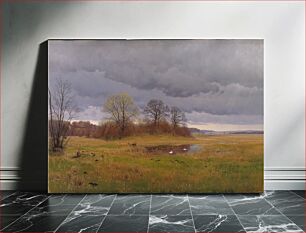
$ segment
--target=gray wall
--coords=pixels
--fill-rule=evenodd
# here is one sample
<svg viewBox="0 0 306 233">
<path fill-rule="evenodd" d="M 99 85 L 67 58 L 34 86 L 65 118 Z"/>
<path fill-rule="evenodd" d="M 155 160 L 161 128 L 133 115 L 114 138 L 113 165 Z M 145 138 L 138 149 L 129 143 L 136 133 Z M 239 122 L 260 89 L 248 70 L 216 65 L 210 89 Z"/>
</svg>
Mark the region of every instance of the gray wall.
<svg viewBox="0 0 306 233">
<path fill-rule="evenodd" d="M 46 40 L 57 38 L 152 38 L 263 38 L 265 46 L 265 128 L 265 188 L 270 189 L 303 189 L 305 165 L 304 148 L 305 89 L 304 76 L 305 52 L 304 15 L 303 2 L 231 2 L 132 2 L 103 2 L 96 1 L 88 2 L 70 2 L 22 3 L 13 2 L 4 4 L 1 73 L 1 135 L 1 188 L 16 188 L 45 190 L 47 175 L 46 123 L 47 113 L 46 91 L 47 85 L 47 53 Z"/>
</svg>

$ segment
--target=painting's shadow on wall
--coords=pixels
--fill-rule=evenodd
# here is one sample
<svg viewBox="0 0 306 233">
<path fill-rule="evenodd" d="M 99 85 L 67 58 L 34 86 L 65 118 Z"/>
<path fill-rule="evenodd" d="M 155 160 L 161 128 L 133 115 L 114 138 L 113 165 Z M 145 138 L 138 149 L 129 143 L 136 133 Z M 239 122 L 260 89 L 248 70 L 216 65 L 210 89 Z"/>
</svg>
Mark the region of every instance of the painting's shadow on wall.
<svg viewBox="0 0 306 233">
<path fill-rule="evenodd" d="M 46 41 L 39 45 L 39 52 L 34 77 L 32 89 L 25 127 L 25 131 L 21 153 L 20 169 L 19 174 L 20 180 L 18 183 L 18 190 L 32 190 L 47 191 L 47 177 L 48 157 L 47 158 L 48 150 L 48 141 L 47 143 L 48 131 L 47 121 L 48 117 L 48 94 L 47 90 L 48 86 L 48 42 Z"/>
</svg>

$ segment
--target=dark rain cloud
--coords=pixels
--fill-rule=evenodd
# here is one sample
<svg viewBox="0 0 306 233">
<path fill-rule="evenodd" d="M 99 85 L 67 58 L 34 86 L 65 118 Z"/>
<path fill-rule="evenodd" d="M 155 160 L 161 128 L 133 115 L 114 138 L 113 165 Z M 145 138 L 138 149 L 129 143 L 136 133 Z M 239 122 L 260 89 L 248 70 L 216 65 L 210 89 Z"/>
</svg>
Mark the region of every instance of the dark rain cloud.
<svg viewBox="0 0 306 233">
<path fill-rule="evenodd" d="M 90 114 L 89 108 L 93 106 L 97 108 L 101 107 L 107 96 L 121 92 L 128 92 L 142 108 L 152 97 L 161 99 L 170 105 L 175 105 L 190 113 L 206 113 L 216 115 L 243 115 L 243 122 L 247 121 L 245 115 L 260 117 L 250 117 L 250 123 L 258 123 L 258 119 L 262 118 L 263 112 L 263 40 L 127 40 L 94 40 L 88 41 L 49 41 L 49 82 L 52 87 L 56 78 L 66 79 L 72 83 L 73 90 L 78 106 L 84 111 Z"/>
</svg>

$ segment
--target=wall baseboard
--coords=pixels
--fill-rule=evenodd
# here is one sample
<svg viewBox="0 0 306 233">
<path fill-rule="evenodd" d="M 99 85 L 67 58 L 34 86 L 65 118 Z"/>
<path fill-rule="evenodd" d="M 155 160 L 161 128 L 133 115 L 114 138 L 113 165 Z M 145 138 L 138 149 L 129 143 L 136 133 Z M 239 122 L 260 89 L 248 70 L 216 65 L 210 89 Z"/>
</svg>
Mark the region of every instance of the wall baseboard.
<svg viewBox="0 0 306 233">
<path fill-rule="evenodd" d="M 274 167 L 270 168 L 264 168 L 264 190 L 305 190 L 305 173 L 306 169 L 301 167 Z M 0 190 L 16 190 L 24 179 L 18 175 L 20 171 L 20 169 L 16 167 L 5 167 L 0 169 Z M 26 188 L 27 190 L 38 191 L 46 191 L 45 189 L 47 181 L 39 179 L 35 180 L 27 180 L 28 185 Z"/>
<path fill-rule="evenodd" d="M 305 190 L 305 180 L 265 180 L 264 183 L 264 189 L 267 190 Z"/>
<path fill-rule="evenodd" d="M 306 183 L 305 176 L 305 168 L 301 167 L 270 167 L 264 169 L 264 186 L 265 190 L 305 190 L 305 181 Z"/>
</svg>

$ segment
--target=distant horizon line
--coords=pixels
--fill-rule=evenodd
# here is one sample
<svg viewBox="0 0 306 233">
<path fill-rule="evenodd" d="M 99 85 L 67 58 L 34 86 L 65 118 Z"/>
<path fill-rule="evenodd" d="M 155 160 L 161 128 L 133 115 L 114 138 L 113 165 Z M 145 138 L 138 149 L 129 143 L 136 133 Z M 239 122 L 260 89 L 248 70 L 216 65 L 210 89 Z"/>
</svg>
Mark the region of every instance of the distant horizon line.
<svg viewBox="0 0 306 233">
<path fill-rule="evenodd" d="M 238 132 L 253 131 L 257 131 L 264 132 L 263 125 L 261 124 L 256 124 L 252 125 L 248 124 L 240 124 L 242 125 L 234 124 L 215 124 L 211 123 L 205 124 L 195 124 L 187 123 L 186 127 L 192 129 L 192 128 L 200 130 L 212 131 L 217 132 Z M 70 120 L 70 122 L 90 122 L 91 124 L 99 126 L 101 122 L 102 121 L 90 120 Z M 222 129 L 221 125 L 226 126 L 225 129 Z M 244 127 L 246 128 L 241 128 Z"/>
</svg>

